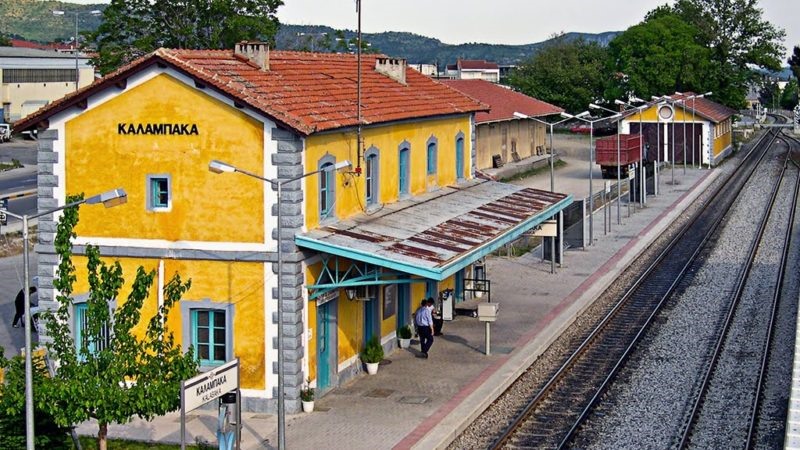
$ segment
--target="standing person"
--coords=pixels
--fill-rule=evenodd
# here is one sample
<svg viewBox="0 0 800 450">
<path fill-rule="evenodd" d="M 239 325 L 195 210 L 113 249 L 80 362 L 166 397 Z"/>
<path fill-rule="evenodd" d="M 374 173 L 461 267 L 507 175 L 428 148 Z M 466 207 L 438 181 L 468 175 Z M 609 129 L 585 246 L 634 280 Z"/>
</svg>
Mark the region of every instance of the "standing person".
<svg viewBox="0 0 800 450">
<path fill-rule="evenodd" d="M 433 342 L 433 321 L 430 307 L 433 303 L 432 299 L 423 300 L 423 304 L 418 308 L 415 317 L 415 325 L 417 326 L 419 337 L 420 335 L 421 350 L 424 358 L 428 358 L 428 352 Z"/>
<path fill-rule="evenodd" d="M 15 315 L 12 323 L 12 327 L 17 328 L 20 326 L 24 326 L 23 316 L 25 311 L 24 304 L 24 291 L 22 288 L 18 293 L 15 299 Z M 34 294 L 36 291 L 36 287 L 30 287 L 29 292 L 30 294 Z M 37 306 L 33 304 L 33 298 L 31 298 L 31 306 Z"/>
</svg>

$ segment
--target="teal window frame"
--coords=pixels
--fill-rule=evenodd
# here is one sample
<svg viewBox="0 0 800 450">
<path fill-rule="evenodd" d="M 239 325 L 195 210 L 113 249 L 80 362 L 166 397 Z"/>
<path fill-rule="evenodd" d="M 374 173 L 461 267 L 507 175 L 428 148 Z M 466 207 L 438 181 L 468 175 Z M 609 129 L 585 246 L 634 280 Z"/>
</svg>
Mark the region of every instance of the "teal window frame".
<svg viewBox="0 0 800 450">
<path fill-rule="evenodd" d="M 170 211 L 172 204 L 172 188 L 171 177 L 166 174 L 152 174 L 147 176 L 147 209 L 151 211 Z"/>
<path fill-rule="evenodd" d="M 87 321 L 88 305 L 86 302 L 74 303 L 74 332 L 76 352 L 80 360 L 84 360 L 81 354 L 81 348 L 87 338 L 84 334 L 84 331 L 88 325 Z M 93 342 L 85 342 L 88 352 L 93 355 L 107 348 L 110 343 L 110 331 L 108 325 L 103 328 L 104 336 L 101 337 L 102 340 Z"/>
<path fill-rule="evenodd" d="M 410 194 L 410 186 L 411 184 L 410 175 L 411 155 L 410 146 L 404 145 L 400 146 L 398 154 L 398 192 L 401 197 L 406 196 Z"/>
<path fill-rule="evenodd" d="M 319 160 L 318 165 L 319 174 L 318 177 L 318 198 L 319 204 L 318 206 L 320 221 L 330 219 L 335 217 L 335 189 L 336 171 L 329 171 L 323 170 L 336 164 L 336 160 L 331 154 L 327 154 Z"/>
<path fill-rule="evenodd" d="M 379 202 L 379 190 L 380 162 L 378 149 L 372 146 L 365 153 L 364 159 L 365 161 L 365 199 L 368 206 L 376 206 Z"/>
<path fill-rule="evenodd" d="M 459 133 L 456 137 L 456 176 L 457 180 L 462 180 L 465 178 L 464 174 L 465 170 L 464 163 L 464 138 L 463 133 Z"/>
<path fill-rule="evenodd" d="M 436 175 L 437 171 L 437 155 L 438 151 L 436 142 L 429 142 L 427 145 L 427 175 Z"/>
<path fill-rule="evenodd" d="M 191 322 L 192 344 L 195 350 L 197 359 L 201 366 L 213 366 L 223 364 L 229 359 L 229 335 L 227 315 L 227 311 L 219 309 L 196 308 L 191 310 Z M 204 326 L 199 322 L 204 313 L 208 318 L 207 322 Z M 203 346 L 208 347 L 208 356 L 204 358 L 202 348 Z M 216 352 L 221 349 L 222 351 L 222 359 L 218 359 L 219 354 Z M 203 329 L 207 329 L 207 336 L 203 338 Z"/>
</svg>

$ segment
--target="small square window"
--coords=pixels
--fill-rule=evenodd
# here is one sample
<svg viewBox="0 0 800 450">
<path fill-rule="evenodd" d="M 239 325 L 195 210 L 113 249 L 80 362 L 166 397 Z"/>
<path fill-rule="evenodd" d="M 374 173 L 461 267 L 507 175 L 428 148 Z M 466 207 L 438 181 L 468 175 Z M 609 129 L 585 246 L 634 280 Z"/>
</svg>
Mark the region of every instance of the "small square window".
<svg viewBox="0 0 800 450">
<path fill-rule="evenodd" d="M 171 209 L 171 181 L 169 175 L 149 175 L 147 181 L 147 209 L 154 211 L 167 211 Z"/>
</svg>

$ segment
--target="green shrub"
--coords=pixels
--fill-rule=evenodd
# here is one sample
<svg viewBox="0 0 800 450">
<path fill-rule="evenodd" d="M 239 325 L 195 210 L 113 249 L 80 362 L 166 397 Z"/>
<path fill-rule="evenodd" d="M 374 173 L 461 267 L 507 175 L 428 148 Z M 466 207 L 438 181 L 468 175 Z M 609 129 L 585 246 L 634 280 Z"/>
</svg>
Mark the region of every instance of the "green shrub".
<svg viewBox="0 0 800 450">
<path fill-rule="evenodd" d="M 26 449 L 25 400 L 25 385 L 24 360 L 20 357 L 5 359 L 0 348 L 0 370 L 5 370 L 4 382 L 0 383 L 0 449 Z M 53 418 L 35 404 L 34 412 L 35 424 L 35 448 L 41 448 L 61 450 L 71 449 L 70 428 L 56 425 Z M 46 374 L 44 361 L 41 357 L 33 356 L 34 393 Z"/>
<path fill-rule="evenodd" d="M 300 391 L 300 395 L 301 401 L 307 402 L 314 401 L 314 397 L 315 393 L 314 388 L 311 388 L 309 384 L 311 379 L 308 379 Z"/>
<path fill-rule="evenodd" d="M 403 339 L 410 339 L 412 336 L 412 330 L 410 326 L 409 325 L 405 325 L 399 328 L 398 327 L 397 334 L 398 338 Z"/>
<path fill-rule="evenodd" d="M 365 347 L 362 351 L 360 355 L 361 358 L 364 363 L 378 363 L 382 361 L 384 357 L 384 351 L 379 339 L 377 336 L 373 336 L 367 343 Z"/>
</svg>

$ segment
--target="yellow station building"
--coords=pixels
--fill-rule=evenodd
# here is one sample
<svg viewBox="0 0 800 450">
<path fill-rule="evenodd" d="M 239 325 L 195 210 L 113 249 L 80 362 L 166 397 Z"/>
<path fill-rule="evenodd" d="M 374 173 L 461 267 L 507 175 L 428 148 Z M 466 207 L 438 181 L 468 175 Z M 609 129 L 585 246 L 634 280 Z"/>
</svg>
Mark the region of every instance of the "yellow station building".
<svg viewBox="0 0 800 450">
<path fill-rule="evenodd" d="M 647 161 L 669 162 L 674 160 L 678 164 L 715 165 L 733 151 L 732 129 L 733 117 L 737 111 L 691 92 L 664 97 L 648 105 L 641 113 L 630 112 L 623 121 L 622 133 L 639 133 L 640 127 L 644 130 L 644 140 L 647 150 Z"/>
<path fill-rule="evenodd" d="M 83 208 L 75 242 L 76 265 L 79 270 L 74 313 L 78 318 L 88 286 L 85 277 L 85 244 L 98 244 L 104 257 L 119 261 L 129 279 L 138 266 L 157 270 L 159 282 L 145 307 L 144 316 L 158 308 L 163 282 L 177 272 L 193 283 L 167 324 L 185 350 L 194 347 L 204 371 L 239 357 L 245 411 L 276 411 L 278 298 L 282 309 L 284 380 L 288 412 L 299 411 L 299 390 L 307 378 L 322 393 L 363 371 L 357 355 L 369 338 L 377 335 L 388 352 L 395 348 L 395 333 L 423 297 L 462 299 L 476 266 L 486 255 L 557 214 L 572 201 L 570 196 L 475 179 L 474 114 L 488 107 L 407 67 L 404 60 L 372 55 L 362 56 L 360 126 L 357 56 L 274 51 L 259 43 L 241 43 L 233 50 L 205 51 L 159 49 L 15 124 L 18 129 L 39 128 L 39 208 L 46 209 L 62 205 L 68 193 L 94 194 L 122 186 L 128 193 L 128 205 L 115 209 Z M 56 218 L 46 216 L 39 223 L 40 306 L 53 306 L 52 282 L 57 262 L 53 246 Z M 282 182 L 279 203 L 276 184 L 236 173 L 218 174 L 208 171 L 214 159 L 261 177 Z M 278 289 L 278 244 L 282 263 L 281 293 Z M 348 169 L 329 170 L 350 160 Z"/>
</svg>

